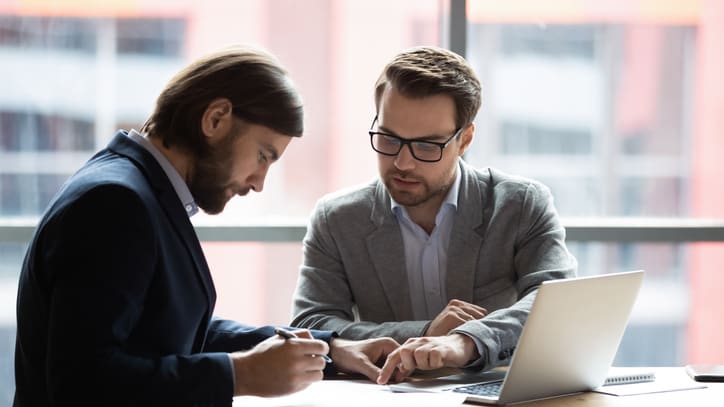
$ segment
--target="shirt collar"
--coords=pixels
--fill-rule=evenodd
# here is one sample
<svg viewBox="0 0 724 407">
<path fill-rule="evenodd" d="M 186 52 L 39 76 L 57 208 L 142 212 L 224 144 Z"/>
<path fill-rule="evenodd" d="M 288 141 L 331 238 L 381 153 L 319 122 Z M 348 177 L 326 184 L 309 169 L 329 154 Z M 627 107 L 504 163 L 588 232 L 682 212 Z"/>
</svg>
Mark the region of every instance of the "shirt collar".
<svg viewBox="0 0 724 407">
<path fill-rule="evenodd" d="M 144 136 L 132 128 L 128 133 L 128 137 L 152 154 L 163 170 L 170 181 L 180 200 L 189 218 L 198 212 L 198 208 L 186 183 L 179 173 L 166 157 Z"/>
</svg>

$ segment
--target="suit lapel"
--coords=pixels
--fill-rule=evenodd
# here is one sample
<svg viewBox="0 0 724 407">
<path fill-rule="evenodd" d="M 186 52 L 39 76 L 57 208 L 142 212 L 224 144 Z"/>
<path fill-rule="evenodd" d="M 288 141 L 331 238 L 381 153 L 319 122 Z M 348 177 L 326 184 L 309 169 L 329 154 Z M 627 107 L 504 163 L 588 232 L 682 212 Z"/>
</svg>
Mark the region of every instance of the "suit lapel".
<svg viewBox="0 0 724 407">
<path fill-rule="evenodd" d="M 161 206 L 166 213 L 169 221 L 173 226 L 194 262 L 197 274 L 206 294 L 208 304 L 206 321 L 210 320 L 216 297 L 214 285 L 200 243 L 193 227 L 183 207 L 173 186 L 163 170 L 154 157 L 142 147 L 128 137 L 125 132 L 121 130 L 109 144 L 109 149 L 130 159 L 145 175 L 156 194 Z"/>
<path fill-rule="evenodd" d="M 398 223 L 392 211 L 389 196 L 379 181 L 376 186 L 375 197 L 371 213 L 371 220 L 376 226 L 375 230 L 366 237 L 366 242 L 368 254 L 394 315 L 395 320 L 401 321 L 413 319 L 403 242 Z"/>
<path fill-rule="evenodd" d="M 481 228 L 484 219 L 490 217 L 484 213 L 488 211 L 483 206 L 487 200 L 487 189 L 477 180 L 473 169 L 467 166 L 464 162 L 460 160 L 461 180 L 458 201 L 458 212 L 452 228 L 448 251 L 448 260 L 446 282 L 448 299 L 459 299 L 470 302 L 473 298 L 475 272 L 483 240 L 483 232 Z"/>
</svg>

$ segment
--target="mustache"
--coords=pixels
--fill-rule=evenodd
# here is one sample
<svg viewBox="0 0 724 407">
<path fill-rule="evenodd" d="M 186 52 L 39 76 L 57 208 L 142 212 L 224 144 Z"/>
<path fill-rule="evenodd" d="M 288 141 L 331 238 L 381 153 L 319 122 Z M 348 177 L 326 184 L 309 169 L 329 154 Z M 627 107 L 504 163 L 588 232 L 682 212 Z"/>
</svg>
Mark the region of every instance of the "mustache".
<svg viewBox="0 0 724 407">
<path fill-rule="evenodd" d="M 389 178 L 401 178 L 407 181 L 421 181 L 420 177 L 414 176 L 411 172 L 407 171 L 397 171 L 393 170 L 387 172 L 386 175 Z"/>
<path fill-rule="evenodd" d="M 240 196 L 244 196 L 248 194 L 250 192 L 251 188 L 247 187 L 245 188 L 234 190 L 233 191 L 234 194 Z"/>
</svg>

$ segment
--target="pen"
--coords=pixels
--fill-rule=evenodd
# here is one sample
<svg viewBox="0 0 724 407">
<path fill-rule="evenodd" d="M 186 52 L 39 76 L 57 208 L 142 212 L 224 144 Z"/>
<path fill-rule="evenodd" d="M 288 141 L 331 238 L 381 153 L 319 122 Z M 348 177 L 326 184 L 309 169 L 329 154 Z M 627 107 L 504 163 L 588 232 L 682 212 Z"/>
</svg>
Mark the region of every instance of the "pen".
<svg viewBox="0 0 724 407">
<path fill-rule="evenodd" d="M 298 337 L 294 333 L 281 328 L 275 328 L 274 332 L 285 339 L 289 339 L 296 338 Z M 328 363 L 332 363 L 332 359 L 327 355 L 321 354 L 315 354 L 311 356 L 317 357 L 321 357 Z"/>
</svg>

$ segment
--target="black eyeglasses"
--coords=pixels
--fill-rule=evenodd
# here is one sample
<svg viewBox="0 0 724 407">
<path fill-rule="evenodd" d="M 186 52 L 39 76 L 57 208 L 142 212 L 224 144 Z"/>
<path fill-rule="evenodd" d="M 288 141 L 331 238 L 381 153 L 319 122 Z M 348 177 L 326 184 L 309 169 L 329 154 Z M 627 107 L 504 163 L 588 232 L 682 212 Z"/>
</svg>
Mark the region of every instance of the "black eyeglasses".
<svg viewBox="0 0 724 407">
<path fill-rule="evenodd" d="M 441 160 L 444 148 L 454 139 L 458 136 L 465 126 L 459 128 L 455 130 L 454 134 L 445 141 L 441 143 L 429 141 L 404 139 L 389 133 L 372 130 L 379 117 L 375 116 L 369 132 L 372 149 L 378 153 L 389 156 L 397 156 L 403 147 L 407 145 L 413 157 L 419 161 L 428 162 L 436 162 Z"/>
</svg>

